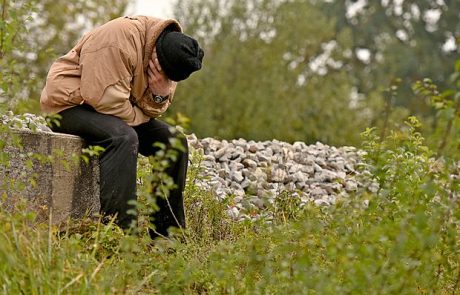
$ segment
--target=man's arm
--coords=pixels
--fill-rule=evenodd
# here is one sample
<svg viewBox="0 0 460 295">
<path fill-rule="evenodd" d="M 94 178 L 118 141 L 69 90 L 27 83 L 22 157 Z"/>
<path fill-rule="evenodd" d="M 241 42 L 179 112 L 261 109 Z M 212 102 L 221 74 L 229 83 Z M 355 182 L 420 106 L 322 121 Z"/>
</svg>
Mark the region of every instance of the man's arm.
<svg viewBox="0 0 460 295">
<path fill-rule="evenodd" d="M 97 112 L 116 116 L 122 119 L 130 126 L 136 126 L 146 122 L 151 118 L 145 115 L 139 107 L 133 106 L 129 99 L 130 97 L 130 79 L 124 79 L 113 85 L 107 87 L 99 101 L 94 105 L 90 103 Z"/>
</svg>

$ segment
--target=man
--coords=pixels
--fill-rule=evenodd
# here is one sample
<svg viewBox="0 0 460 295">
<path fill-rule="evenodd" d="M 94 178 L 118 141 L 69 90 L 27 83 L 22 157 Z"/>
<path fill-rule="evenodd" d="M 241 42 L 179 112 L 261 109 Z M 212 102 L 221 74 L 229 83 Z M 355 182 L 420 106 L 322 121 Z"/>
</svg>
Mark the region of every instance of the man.
<svg viewBox="0 0 460 295">
<path fill-rule="evenodd" d="M 158 149 L 153 143 L 161 142 L 171 149 L 170 138 L 179 138 L 186 151 L 177 149 L 178 157 L 176 162 L 171 162 L 166 172 L 174 181 L 176 188 L 171 190 L 167 199 L 157 199 L 160 210 L 151 217 L 157 231 L 149 231 L 152 238 L 161 235 L 166 236 L 169 226 L 185 227 L 185 217 L 183 203 L 183 191 L 185 184 L 188 160 L 187 142 L 184 135 L 174 131 L 165 123 L 157 119 L 168 108 L 172 101 L 177 82 L 184 80 L 201 68 L 203 53 L 196 40 L 184 34 L 178 22 L 171 19 L 165 20 L 143 16 L 116 18 L 115 19 L 85 34 L 72 50 L 52 64 L 40 99 L 42 111 L 48 114 L 57 114 L 61 116 L 60 125 L 52 127 L 54 131 L 81 136 L 90 145 L 102 146 L 105 150 L 100 157 L 101 209 L 105 214 L 116 215 L 116 223 L 123 228 L 128 228 L 137 217 L 127 213 L 133 206 L 127 202 L 136 199 L 136 183 L 137 153 L 147 156 L 154 155 Z"/>
</svg>

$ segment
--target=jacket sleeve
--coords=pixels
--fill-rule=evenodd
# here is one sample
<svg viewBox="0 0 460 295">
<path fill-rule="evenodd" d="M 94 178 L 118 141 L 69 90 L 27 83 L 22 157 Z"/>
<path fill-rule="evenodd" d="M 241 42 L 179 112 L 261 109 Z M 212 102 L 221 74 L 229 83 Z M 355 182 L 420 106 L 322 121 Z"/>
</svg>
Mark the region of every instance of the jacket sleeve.
<svg viewBox="0 0 460 295">
<path fill-rule="evenodd" d="M 142 98 L 135 101 L 135 105 L 142 109 L 143 113 L 150 117 L 154 118 L 159 117 L 167 110 L 172 103 L 177 83 L 173 81 L 173 86 L 171 87 L 171 91 L 168 100 L 161 103 L 157 103 L 152 100 L 152 94 L 151 89 L 147 88 Z"/>
<path fill-rule="evenodd" d="M 112 115 L 120 118 L 126 122 L 129 126 L 136 126 L 146 122 L 151 118 L 144 114 L 140 108 L 132 104 L 129 99 L 130 97 L 130 79 L 124 79 L 113 85 L 108 86 L 97 103 L 93 104 L 89 103 L 97 112 L 104 114 Z"/>
</svg>

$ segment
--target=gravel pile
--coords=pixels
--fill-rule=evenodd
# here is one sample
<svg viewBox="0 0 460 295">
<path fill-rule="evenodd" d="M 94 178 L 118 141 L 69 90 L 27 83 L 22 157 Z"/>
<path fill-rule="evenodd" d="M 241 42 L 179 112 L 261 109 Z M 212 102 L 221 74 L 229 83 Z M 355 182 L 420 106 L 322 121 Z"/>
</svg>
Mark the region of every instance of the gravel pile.
<svg viewBox="0 0 460 295">
<path fill-rule="evenodd" d="M 360 189 L 367 189 L 374 192 L 379 188 L 375 183 L 368 181 L 370 173 L 366 169 L 362 160 L 363 152 L 353 147 L 334 147 L 318 143 L 309 146 L 302 142 L 296 142 L 292 144 L 276 140 L 260 142 L 248 141 L 241 139 L 228 141 L 209 138 L 199 139 L 193 134 L 188 136 L 189 146 L 202 155 L 201 169 L 200 176 L 195 180 L 196 184 L 207 191 L 211 191 L 216 197 L 222 200 L 232 198 L 229 208 L 230 215 L 236 219 L 257 218 L 252 212 L 261 212 L 274 202 L 280 194 L 288 194 L 290 198 L 294 198 L 299 201 L 299 207 L 311 202 L 320 206 L 334 204 L 338 198 L 348 198 L 350 194 Z M 0 117 L 1 122 L 17 129 L 51 132 L 44 118 L 31 114 L 16 116 L 9 112 Z"/>
<path fill-rule="evenodd" d="M 0 116 L 0 120 L 3 125 L 7 125 L 12 128 L 22 130 L 27 130 L 47 132 L 52 132 L 52 130 L 47 126 L 46 121 L 44 117 L 28 113 L 20 115 L 15 115 L 10 110 L 4 114 Z"/>
<path fill-rule="evenodd" d="M 377 184 L 365 180 L 370 178 L 365 176 L 370 174 L 362 160 L 363 152 L 353 147 L 333 147 L 319 143 L 308 145 L 302 142 L 296 142 L 292 144 L 275 140 L 262 142 L 248 141 L 241 139 L 228 141 L 209 138 L 199 140 L 193 134 L 188 137 L 189 145 L 202 154 L 202 178 L 197 179 L 197 184 L 204 189 L 212 191 L 218 198 L 223 199 L 233 197 L 233 204 L 229 210 L 230 214 L 236 218 L 253 218 L 249 212 L 259 212 L 274 202 L 276 197 L 283 193 L 287 193 L 290 197 L 298 199 L 301 206 L 309 202 L 319 205 L 330 205 L 335 203 L 338 198 L 348 198 L 350 194 L 360 189 L 367 189 L 374 192 L 378 189 Z"/>
</svg>

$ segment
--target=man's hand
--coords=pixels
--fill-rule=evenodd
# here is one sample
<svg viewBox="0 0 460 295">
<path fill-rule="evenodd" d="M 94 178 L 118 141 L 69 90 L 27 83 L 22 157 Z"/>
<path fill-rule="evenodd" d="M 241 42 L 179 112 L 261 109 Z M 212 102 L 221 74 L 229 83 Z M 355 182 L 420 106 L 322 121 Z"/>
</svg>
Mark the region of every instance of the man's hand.
<svg viewBox="0 0 460 295">
<path fill-rule="evenodd" d="M 162 70 L 155 51 L 154 49 L 151 59 L 149 60 L 148 77 L 148 81 L 149 87 L 152 93 L 156 95 L 166 96 L 170 95 L 173 85 L 173 81 L 170 80 Z"/>
</svg>

